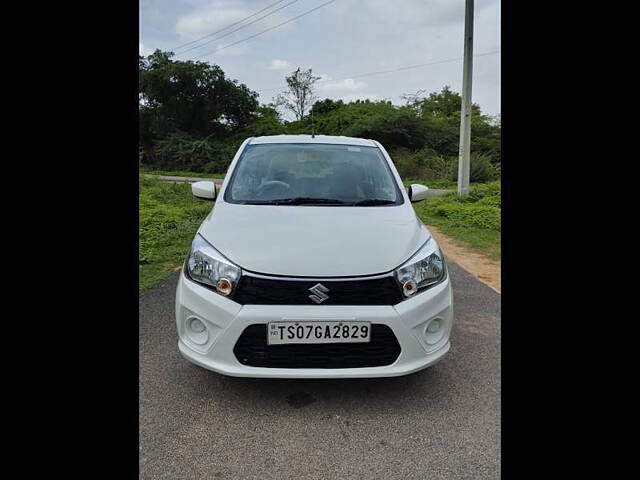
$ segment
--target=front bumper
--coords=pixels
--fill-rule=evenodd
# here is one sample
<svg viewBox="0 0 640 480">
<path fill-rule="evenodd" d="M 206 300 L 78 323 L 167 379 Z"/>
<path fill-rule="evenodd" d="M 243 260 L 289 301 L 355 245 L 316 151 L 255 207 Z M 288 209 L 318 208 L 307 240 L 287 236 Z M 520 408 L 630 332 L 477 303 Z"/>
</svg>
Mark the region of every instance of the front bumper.
<svg viewBox="0 0 640 480">
<path fill-rule="evenodd" d="M 186 278 L 182 272 L 179 280 L 176 293 L 176 319 L 179 338 L 179 350 L 186 359 L 202 367 L 226 375 L 244 377 L 290 378 L 323 378 L 388 377 L 410 374 L 434 364 L 446 354 L 450 347 L 449 339 L 453 318 L 453 307 L 450 281 L 448 276 L 442 283 L 394 306 L 252 305 L 240 305 Z M 323 319 L 328 320 L 350 318 L 369 321 L 373 324 L 385 324 L 392 330 L 400 345 L 401 351 L 395 362 L 388 366 L 352 368 L 270 368 L 245 366 L 238 361 L 233 351 L 234 345 L 244 329 L 250 325 L 279 321 L 286 317 L 311 320 Z M 426 325 L 434 318 L 440 319 L 442 332 L 436 336 L 425 334 Z M 197 318 L 207 327 L 205 332 L 195 334 L 187 326 L 192 318 Z"/>
</svg>

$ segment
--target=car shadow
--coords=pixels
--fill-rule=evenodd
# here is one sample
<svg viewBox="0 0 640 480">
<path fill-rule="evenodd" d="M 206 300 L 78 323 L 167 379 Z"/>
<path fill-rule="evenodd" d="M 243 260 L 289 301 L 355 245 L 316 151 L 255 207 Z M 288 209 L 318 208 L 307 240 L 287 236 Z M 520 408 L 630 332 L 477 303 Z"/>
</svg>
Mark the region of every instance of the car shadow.
<svg viewBox="0 0 640 480">
<path fill-rule="evenodd" d="M 373 406 L 381 404 L 401 404 L 418 399 L 421 403 L 426 401 L 434 405 L 449 401 L 454 394 L 450 386 L 451 380 L 443 361 L 435 365 L 415 373 L 400 377 L 347 379 L 280 379 L 228 377 L 189 364 L 188 368 L 199 370 L 191 372 L 189 384 L 185 388 L 193 388 L 201 398 L 204 394 L 214 401 L 227 402 L 231 397 L 238 408 L 253 408 L 258 401 L 266 410 L 273 406 L 282 407 L 283 403 L 294 409 L 315 405 L 345 407 L 366 404 Z"/>
</svg>

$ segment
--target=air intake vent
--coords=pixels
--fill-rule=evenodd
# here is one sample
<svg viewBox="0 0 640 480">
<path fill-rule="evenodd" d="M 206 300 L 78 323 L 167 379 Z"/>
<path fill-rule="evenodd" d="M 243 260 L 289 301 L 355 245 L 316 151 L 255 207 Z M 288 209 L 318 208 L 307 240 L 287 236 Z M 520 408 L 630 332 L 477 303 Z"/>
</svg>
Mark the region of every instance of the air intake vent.
<svg viewBox="0 0 640 480">
<path fill-rule="evenodd" d="M 239 362 L 246 366 L 276 368 L 321 368 L 325 369 L 374 367 L 390 365 L 395 362 L 400 353 L 401 348 L 394 334 L 388 326 L 374 323 L 371 328 L 371 341 L 366 343 L 306 344 L 276 345 L 267 346 L 267 324 L 255 324 L 247 327 L 240 336 L 234 348 L 234 353 Z"/>
</svg>

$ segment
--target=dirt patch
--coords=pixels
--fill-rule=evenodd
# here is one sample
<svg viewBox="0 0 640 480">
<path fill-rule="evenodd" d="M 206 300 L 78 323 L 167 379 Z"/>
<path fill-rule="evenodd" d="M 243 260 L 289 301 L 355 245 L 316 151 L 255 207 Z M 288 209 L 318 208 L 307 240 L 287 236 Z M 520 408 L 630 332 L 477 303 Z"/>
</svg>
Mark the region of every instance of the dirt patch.
<svg viewBox="0 0 640 480">
<path fill-rule="evenodd" d="M 429 225 L 429 229 L 440 246 L 445 256 L 451 260 L 499 293 L 501 289 L 501 263 L 490 259 L 482 254 L 471 251 L 455 240 L 445 235 L 435 227 Z"/>
</svg>

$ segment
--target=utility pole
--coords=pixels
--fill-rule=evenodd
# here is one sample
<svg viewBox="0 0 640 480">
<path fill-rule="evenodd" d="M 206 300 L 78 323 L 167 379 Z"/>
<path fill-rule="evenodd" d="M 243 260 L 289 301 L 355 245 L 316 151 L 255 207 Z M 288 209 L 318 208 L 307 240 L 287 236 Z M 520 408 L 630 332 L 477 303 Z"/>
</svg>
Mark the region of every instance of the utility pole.
<svg viewBox="0 0 640 480">
<path fill-rule="evenodd" d="M 465 0 L 464 54 L 462 100 L 458 172 L 457 193 L 462 196 L 469 194 L 470 158 L 471 115 L 472 106 L 471 98 L 472 96 L 472 74 L 473 52 L 473 24 L 474 0 Z"/>
</svg>

